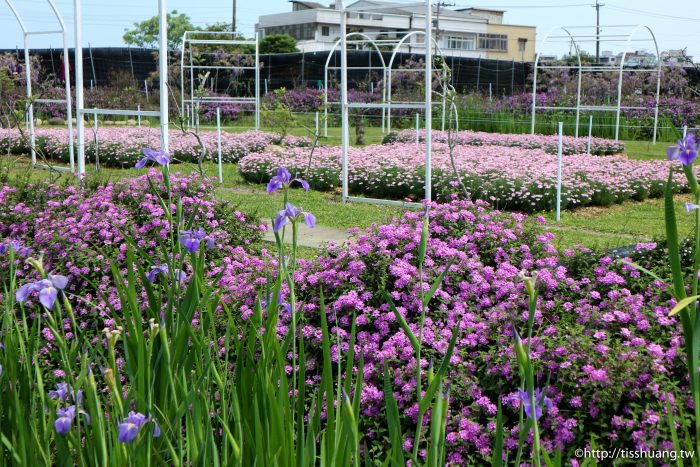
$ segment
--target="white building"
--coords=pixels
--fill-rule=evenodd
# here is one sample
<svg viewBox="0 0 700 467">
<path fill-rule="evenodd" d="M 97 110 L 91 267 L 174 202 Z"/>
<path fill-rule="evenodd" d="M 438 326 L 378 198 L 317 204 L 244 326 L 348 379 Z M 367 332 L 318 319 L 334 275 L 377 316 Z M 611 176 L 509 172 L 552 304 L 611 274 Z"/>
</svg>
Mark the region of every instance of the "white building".
<svg viewBox="0 0 700 467">
<path fill-rule="evenodd" d="M 473 8 L 454 10 L 443 7 L 433 11 L 433 36 L 445 55 L 454 56 L 525 61 L 534 61 L 535 28 L 530 26 L 516 26 L 503 24 L 504 11 Z M 303 52 L 326 51 L 331 49 L 340 36 L 340 13 L 333 5 L 325 6 L 318 3 L 299 0 L 291 0 L 292 12 L 260 16 L 256 29 L 262 35 L 287 34 L 297 39 L 297 47 Z M 348 14 L 347 31 L 362 33 L 374 38 L 387 39 L 400 39 L 409 31 L 425 29 L 425 6 L 410 6 L 375 0 L 360 0 L 347 6 Z M 424 41 L 422 36 L 409 38 L 403 52 L 422 52 Z"/>
</svg>

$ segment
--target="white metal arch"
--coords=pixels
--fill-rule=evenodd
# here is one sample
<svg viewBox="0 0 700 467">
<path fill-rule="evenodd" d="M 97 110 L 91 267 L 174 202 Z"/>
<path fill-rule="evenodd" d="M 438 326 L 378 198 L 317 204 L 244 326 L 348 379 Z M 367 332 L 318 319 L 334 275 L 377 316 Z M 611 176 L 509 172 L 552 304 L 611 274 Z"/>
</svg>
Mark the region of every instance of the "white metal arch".
<svg viewBox="0 0 700 467">
<path fill-rule="evenodd" d="M 344 0 L 335 0 L 335 9 L 340 12 L 341 62 L 341 76 L 340 80 L 341 90 L 341 170 L 342 202 L 361 202 L 379 204 L 409 206 L 421 208 L 425 206 L 421 203 L 410 203 L 397 201 L 350 196 L 348 191 L 349 187 L 348 179 L 349 171 L 348 163 L 349 141 L 349 109 L 354 108 L 372 108 L 391 109 L 392 103 L 348 103 L 347 72 L 347 11 L 344 5 Z M 432 202 L 432 95 L 433 53 L 430 41 L 426 40 L 424 49 L 425 57 L 425 67 L 424 71 L 425 85 L 425 92 L 424 101 L 420 103 L 407 103 L 393 104 L 398 108 L 405 108 L 424 109 L 425 115 L 425 152 L 424 201 Z M 432 7 L 431 0 L 425 0 L 425 36 L 432 38 Z M 385 6 L 370 6 L 361 9 L 365 11 L 385 8 Z M 353 12 L 359 11 L 353 8 Z"/>
<path fill-rule="evenodd" d="M 253 104 L 255 108 L 255 130 L 260 129 L 260 72 L 259 49 L 259 36 L 256 32 L 255 40 L 241 40 L 235 38 L 235 32 L 227 31 L 186 31 L 183 35 L 181 47 L 180 67 L 181 101 L 181 116 L 190 115 L 189 109 L 191 109 L 191 121 L 195 122 L 195 106 L 199 106 L 202 101 L 225 103 Z M 253 97 L 195 97 L 195 78 L 194 69 L 201 69 L 210 70 L 214 69 L 241 70 L 255 69 L 255 89 Z M 242 66 L 195 65 L 193 59 L 192 46 L 197 44 L 222 45 L 253 45 L 255 49 L 255 67 Z M 188 100 L 185 95 L 185 68 L 189 69 L 190 96 Z M 195 36 L 211 36 L 210 40 L 194 37 Z M 185 62 L 188 55 L 190 60 L 186 66 Z"/>
<path fill-rule="evenodd" d="M 630 33 L 625 46 L 620 65 L 618 84 L 618 96 L 616 118 L 616 132 L 615 139 L 618 140 L 619 127 L 621 108 L 622 80 L 625 62 L 630 45 L 637 32 L 641 30 L 646 29 L 651 37 L 653 42 L 656 54 L 657 70 L 656 68 L 657 76 L 654 117 L 653 142 L 655 145 L 658 126 L 658 110 L 660 93 L 661 63 L 660 54 L 656 38 L 651 28 L 645 25 L 637 25 Z"/>
<path fill-rule="evenodd" d="M 46 0 L 60 28 L 56 30 L 45 30 L 31 31 L 27 28 L 22 16 L 12 0 L 4 0 L 14 16 L 23 34 L 26 92 L 28 103 L 26 114 L 30 135 L 30 146 L 32 166 L 36 166 L 36 140 L 34 120 L 34 103 L 65 103 L 68 131 L 68 143 L 70 170 L 75 171 L 74 150 L 74 141 L 72 125 L 72 109 L 67 35 L 65 23 L 53 0 Z M 33 35 L 49 35 L 59 33 L 62 37 L 64 61 L 63 59 L 66 99 L 32 99 L 31 68 L 29 37 Z"/>
<path fill-rule="evenodd" d="M 404 45 L 407 39 L 421 35 L 425 38 L 427 32 L 420 30 L 416 30 L 408 33 L 397 42 L 395 46 L 387 66 L 387 102 L 388 106 L 387 111 L 388 115 L 387 120 L 388 133 L 391 131 L 391 110 L 393 102 L 392 97 L 392 72 L 395 59 L 397 54 Z M 442 57 L 444 56 L 442 51 L 434 37 L 431 36 L 431 40 L 430 42 L 438 55 Z M 443 97 L 442 106 L 442 130 L 444 131 L 445 125 L 446 103 Z M 424 38 L 424 43 L 426 50 L 430 48 Z M 425 65 L 432 68 L 432 57 L 431 59 L 431 63 Z M 401 72 L 409 71 L 413 71 L 409 69 L 405 69 Z M 401 104 L 417 104 L 415 103 L 404 103 Z M 419 69 L 416 69 L 416 71 L 423 71 Z"/>
<path fill-rule="evenodd" d="M 360 32 L 350 32 L 345 35 L 345 43 L 358 44 L 370 44 L 380 58 L 381 67 L 351 67 L 347 69 L 365 69 L 369 70 L 381 68 L 384 85 L 382 88 L 382 104 L 386 103 L 386 64 L 381 50 L 377 44 L 395 44 L 397 40 L 378 40 Z M 329 53 L 324 68 L 324 136 L 328 138 L 328 104 L 340 104 L 340 102 L 331 102 L 328 98 L 328 73 L 329 69 L 340 69 L 343 67 L 331 67 L 330 62 L 334 55 L 335 51 L 342 47 L 342 39 L 338 39 L 334 44 Z M 385 108 L 381 108 L 382 116 L 381 127 L 383 133 L 385 128 L 385 116 L 387 112 Z M 349 41 L 346 39 L 357 36 L 362 39 Z"/>
<path fill-rule="evenodd" d="M 537 53 L 534 65 L 533 76 L 531 123 L 531 134 L 535 133 L 536 109 L 551 110 L 575 110 L 576 114 L 575 135 L 579 136 L 580 110 L 595 111 L 614 111 L 616 115 L 615 140 L 619 140 L 619 127 L 621 111 L 635 109 L 639 110 L 647 108 L 636 106 L 622 106 L 622 87 L 624 72 L 655 72 L 657 76 L 657 81 L 655 97 L 653 134 L 652 139 L 656 143 L 658 124 L 658 112 L 660 88 L 661 62 L 657 41 L 651 28 L 644 25 L 612 25 L 603 27 L 607 30 L 614 30 L 609 34 L 601 34 L 597 32 L 593 35 L 576 34 L 569 31 L 575 29 L 591 29 L 591 26 L 575 26 L 552 28 L 544 37 L 541 48 L 552 39 L 565 39 L 575 47 L 578 65 L 542 65 L 540 61 L 542 50 Z M 539 69 L 560 69 L 567 70 L 578 69 L 576 107 L 556 106 L 537 106 L 537 78 Z M 607 72 L 618 72 L 618 92 L 615 106 L 601 105 L 581 105 L 581 78 L 583 72 Z M 581 55 L 580 42 L 598 40 L 602 42 L 624 42 L 624 48 L 619 65 L 610 66 L 588 65 L 584 66 L 581 62 Z M 644 39 L 634 39 L 638 32 L 646 30 L 649 34 L 649 38 L 645 40 L 653 42 L 656 55 L 656 68 L 635 68 L 625 67 L 627 55 L 632 41 L 644 41 Z M 552 33 L 557 30 L 563 30 L 566 36 L 553 36 Z"/>
<path fill-rule="evenodd" d="M 159 111 L 149 111 L 120 109 L 84 108 L 83 92 L 82 17 L 82 0 L 73 0 L 74 10 L 75 43 L 76 117 L 77 125 L 78 173 L 82 176 L 85 172 L 84 115 L 102 115 L 145 116 L 158 117 L 160 121 L 161 141 L 161 150 L 169 152 L 169 121 L 168 98 L 169 92 L 167 67 L 168 69 L 167 22 L 167 0 L 158 0 L 159 48 L 159 68 L 160 106 Z"/>
</svg>

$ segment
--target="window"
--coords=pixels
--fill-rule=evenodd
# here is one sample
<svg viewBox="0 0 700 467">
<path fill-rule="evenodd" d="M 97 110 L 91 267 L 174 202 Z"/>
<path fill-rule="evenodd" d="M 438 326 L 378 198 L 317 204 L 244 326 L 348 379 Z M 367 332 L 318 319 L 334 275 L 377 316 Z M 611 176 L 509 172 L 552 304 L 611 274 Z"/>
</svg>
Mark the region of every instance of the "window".
<svg viewBox="0 0 700 467">
<path fill-rule="evenodd" d="M 316 24 L 312 23 L 307 23 L 303 24 L 295 24 L 265 28 L 265 35 L 278 34 L 286 34 L 298 40 L 309 40 L 315 38 L 316 28 Z"/>
<path fill-rule="evenodd" d="M 524 52 L 526 50 L 527 38 L 519 38 L 518 41 L 519 50 L 520 52 Z"/>
<path fill-rule="evenodd" d="M 329 26 L 322 26 L 321 31 L 321 35 L 324 36 L 328 36 L 330 35 L 330 31 Z"/>
<path fill-rule="evenodd" d="M 497 34 L 480 34 L 479 36 L 478 49 L 490 50 L 507 51 L 507 35 Z"/>
<path fill-rule="evenodd" d="M 467 50 L 475 50 L 475 40 L 474 36 L 463 37 L 457 36 L 447 36 L 446 41 L 446 49 Z"/>
</svg>

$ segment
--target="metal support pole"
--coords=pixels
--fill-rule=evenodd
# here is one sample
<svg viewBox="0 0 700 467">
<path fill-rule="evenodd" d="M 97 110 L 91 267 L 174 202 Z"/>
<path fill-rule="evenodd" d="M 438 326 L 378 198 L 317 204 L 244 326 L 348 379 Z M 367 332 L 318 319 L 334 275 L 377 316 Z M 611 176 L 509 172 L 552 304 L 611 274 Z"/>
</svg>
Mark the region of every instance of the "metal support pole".
<svg viewBox="0 0 700 467">
<path fill-rule="evenodd" d="M 687 125 L 684 125 L 683 129 L 682 138 L 685 139 L 687 135 Z"/>
<path fill-rule="evenodd" d="M 93 80 L 91 80 L 91 89 L 92 87 L 92 83 L 94 80 L 95 86 L 97 83 L 95 69 L 94 64 L 93 55 L 90 42 L 88 43 L 91 66 L 91 67 L 93 78 Z"/>
<path fill-rule="evenodd" d="M 432 128 L 432 70 L 433 66 L 432 47 L 432 7 L 431 0 L 426 0 L 425 31 L 425 126 L 426 130 L 425 141 L 425 199 L 428 203 L 432 201 L 431 186 L 432 181 L 431 160 L 432 140 L 431 136 Z"/>
<path fill-rule="evenodd" d="M 169 151 L 169 139 L 168 128 L 169 124 L 168 95 L 168 88 L 167 84 L 168 76 L 168 52 L 167 33 L 168 29 L 167 22 L 167 11 L 166 0 L 159 0 L 159 75 L 160 97 L 160 118 L 161 140 L 161 150 L 165 151 Z"/>
<path fill-rule="evenodd" d="M 541 55 L 537 54 L 535 62 L 533 69 L 533 78 L 532 101 L 531 128 L 531 134 L 534 135 L 535 133 L 536 103 L 537 95 L 536 93 L 537 87 L 538 65 L 540 56 Z"/>
<path fill-rule="evenodd" d="M 415 117 L 415 143 L 418 144 L 419 144 L 419 113 L 416 113 Z"/>
<path fill-rule="evenodd" d="M 149 101 L 149 95 L 148 84 L 147 80 L 144 80 L 144 82 L 146 97 L 147 101 Z"/>
<path fill-rule="evenodd" d="M 315 138 L 318 138 L 319 134 L 319 113 L 317 110 L 315 113 Z"/>
<path fill-rule="evenodd" d="M 30 143 L 32 166 L 36 165 L 35 133 L 32 97 L 32 93 L 31 62 L 29 53 L 28 34 L 24 33 L 24 49 L 25 69 L 26 89 L 26 93 L 29 103 L 26 109 L 25 114 L 26 122 L 27 120 L 30 136 Z"/>
<path fill-rule="evenodd" d="M 96 170 L 100 170 L 99 159 L 99 147 L 98 124 L 98 117 L 96 112 L 94 115 L 94 120 L 93 129 L 95 137 L 95 164 Z"/>
<path fill-rule="evenodd" d="M 260 72 L 259 51 L 260 37 L 259 33 L 256 33 L 255 38 L 256 43 L 255 46 L 255 129 L 258 130 L 260 129 Z"/>
<path fill-rule="evenodd" d="M 591 153 L 591 146 L 592 132 L 593 120 L 593 116 L 592 113 L 589 117 L 588 139 L 587 144 L 587 154 L 590 155 Z"/>
<path fill-rule="evenodd" d="M 141 125 L 141 107 L 139 103 L 137 106 L 137 112 L 138 126 L 140 129 Z"/>
<path fill-rule="evenodd" d="M 221 108 L 217 107 L 216 112 L 217 137 L 218 166 L 219 184 L 223 184 L 223 172 L 222 160 L 221 137 L 221 128 L 220 113 L 220 109 Z"/>
<path fill-rule="evenodd" d="M 492 101 L 492 83 L 489 83 L 489 101 Z"/>
<path fill-rule="evenodd" d="M 558 122 L 558 139 L 557 162 L 557 171 L 556 194 L 556 220 L 557 224 L 560 220 L 561 200 L 562 167 L 563 141 L 563 122 Z"/>
<path fill-rule="evenodd" d="M 617 104 L 616 113 L 615 136 L 615 141 L 619 141 L 619 129 L 621 113 L 622 83 L 623 85 L 623 71 L 625 60 L 625 53 L 623 53 L 619 72 L 618 83 Z"/>
<path fill-rule="evenodd" d="M 344 6 L 344 0 L 336 0 L 336 8 L 340 13 L 341 60 L 341 94 L 340 98 L 341 118 L 341 147 L 342 145 L 341 157 L 342 202 L 346 204 L 348 196 L 348 162 L 349 140 L 349 128 L 347 76 L 347 13 Z"/>
<path fill-rule="evenodd" d="M 76 103 L 76 119 L 77 137 L 78 159 L 78 173 L 80 177 L 86 173 L 85 166 L 85 150 L 83 113 L 84 107 L 83 76 L 82 24 L 82 0 L 74 0 L 75 45 L 75 81 Z"/>
<path fill-rule="evenodd" d="M 73 126 L 72 117 L 73 119 L 72 109 L 70 69 L 67 38 L 67 35 L 64 24 L 61 22 L 62 29 L 64 30 L 63 35 L 63 54 L 64 58 L 62 66 L 64 67 L 64 74 L 65 78 L 64 82 L 66 97 L 66 115 L 68 134 L 68 142 L 70 170 L 73 174 L 75 171 L 75 159 Z"/>
</svg>

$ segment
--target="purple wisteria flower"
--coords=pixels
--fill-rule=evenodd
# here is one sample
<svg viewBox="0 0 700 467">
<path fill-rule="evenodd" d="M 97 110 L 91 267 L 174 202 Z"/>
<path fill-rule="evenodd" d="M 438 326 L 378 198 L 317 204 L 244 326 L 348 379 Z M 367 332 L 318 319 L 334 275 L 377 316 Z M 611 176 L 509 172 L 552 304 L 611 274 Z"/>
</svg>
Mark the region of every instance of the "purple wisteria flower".
<svg viewBox="0 0 700 467">
<path fill-rule="evenodd" d="M 548 410 L 551 410 L 554 406 L 553 402 L 545 395 L 542 392 L 539 388 L 535 388 L 535 408 L 534 412 L 536 421 L 542 416 L 542 405 Z M 532 418 L 533 411 L 529 394 L 525 391 L 519 388 L 517 394 L 510 397 L 512 401 L 518 400 L 522 403 L 525 413 L 528 418 Z"/>
<path fill-rule="evenodd" d="M 144 167 L 149 160 L 154 162 L 160 165 L 166 165 L 170 163 L 170 155 L 165 151 L 154 151 L 145 147 L 143 150 L 144 156 L 135 166 L 136 169 L 140 169 Z"/>
<path fill-rule="evenodd" d="M 304 180 L 299 178 L 298 176 L 292 179 L 289 171 L 285 168 L 279 168 L 276 176 L 273 176 L 267 186 L 267 192 L 271 194 L 280 189 L 285 189 L 290 186 L 294 181 L 299 182 L 302 187 L 305 191 L 309 191 L 309 186 L 308 182 Z"/>
<path fill-rule="evenodd" d="M 61 435 L 66 435 L 70 430 L 76 415 L 76 412 L 85 416 L 86 422 L 89 425 L 91 421 L 89 414 L 81 409 L 76 409 L 76 405 L 72 405 L 64 408 L 60 407 L 57 410 L 57 418 L 54 423 L 55 428 L 57 433 Z"/>
<path fill-rule="evenodd" d="M 30 249 L 24 246 L 21 240 L 17 239 L 13 239 L 15 240 L 10 240 L 4 243 L 0 243 L 0 254 L 4 254 L 11 250 L 18 256 L 25 257 L 29 255 Z"/>
<path fill-rule="evenodd" d="M 124 418 L 118 427 L 119 431 L 118 436 L 118 441 L 124 443 L 128 443 L 134 440 L 143 426 L 149 422 L 153 422 L 154 426 L 153 431 L 153 437 L 156 438 L 162 434 L 159 426 L 156 421 L 150 416 L 146 416 L 138 412 L 130 411 L 128 416 Z"/>
<path fill-rule="evenodd" d="M 48 278 L 28 283 L 19 288 L 16 292 L 16 300 L 21 303 L 26 301 L 30 293 L 38 291 L 40 303 L 48 309 L 52 309 L 53 306 L 58 295 L 58 290 L 63 290 L 69 282 L 65 276 L 48 274 Z"/>
<path fill-rule="evenodd" d="M 147 279 L 149 283 L 153 283 L 157 276 L 162 274 L 167 278 L 171 277 L 170 276 L 169 268 L 167 264 L 160 264 L 162 265 L 151 266 L 151 270 L 147 274 Z M 174 269 L 174 273 L 178 279 L 180 283 L 184 282 L 186 279 L 186 273 L 179 269 Z"/>
<path fill-rule="evenodd" d="M 213 249 L 215 246 L 215 242 L 213 238 L 207 235 L 205 231 L 200 226 L 200 228 L 184 231 L 180 231 L 180 243 L 188 252 L 193 253 L 197 252 L 199 250 L 201 242 L 205 241 L 207 249 Z"/>
<path fill-rule="evenodd" d="M 667 158 L 670 160 L 680 160 L 683 165 L 690 165 L 697 158 L 698 152 L 698 143 L 696 143 L 694 134 L 690 133 L 683 139 L 679 140 L 677 146 L 669 146 L 667 149 Z"/>
<path fill-rule="evenodd" d="M 304 221 L 309 228 L 313 228 L 316 224 L 316 220 L 312 213 L 308 212 L 305 213 L 300 209 L 294 206 L 290 203 L 286 203 L 284 210 L 279 211 L 273 222 L 273 231 L 277 233 L 289 222 L 295 223 L 297 218 L 303 214 Z"/>
</svg>

